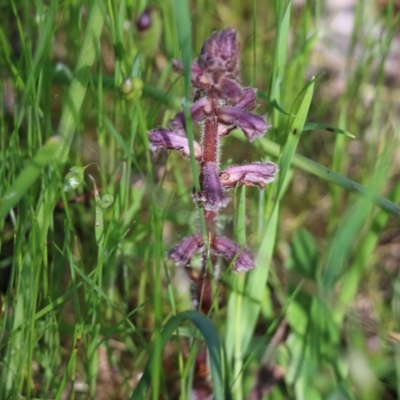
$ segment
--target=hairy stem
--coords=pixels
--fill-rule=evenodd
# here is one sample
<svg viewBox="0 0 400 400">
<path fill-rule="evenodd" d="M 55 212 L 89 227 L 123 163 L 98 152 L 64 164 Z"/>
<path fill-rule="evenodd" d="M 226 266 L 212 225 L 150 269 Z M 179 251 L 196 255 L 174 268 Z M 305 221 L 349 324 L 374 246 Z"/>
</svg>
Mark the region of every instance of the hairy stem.
<svg viewBox="0 0 400 400">
<path fill-rule="evenodd" d="M 212 162 L 218 165 L 218 151 L 219 147 L 218 126 L 217 118 L 214 116 L 206 119 L 203 141 L 203 161 L 201 165 L 201 173 L 204 173 L 203 169 L 206 163 Z M 208 243 L 212 243 L 217 233 L 217 225 L 218 211 L 205 210 L 205 218 Z M 205 283 L 209 274 L 207 271 L 207 250 L 204 251 L 203 263 L 200 277 L 203 290 L 199 291 L 199 294 L 203 292 Z M 212 256 L 211 261 L 212 269 L 215 270 L 216 262 L 216 258 Z M 201 308 L 202 301 L 202 293 L 198 301 Z M 210 310 L 202 310 L 207 312 Z M 211 306 L 210 302 L 209 306 Z"/>
<path fill-rule="evenodd" d="M 219 143 L 218 132 L 218 122 L 216 117 L 211 117 L 206 120 L 205 126 L 205 130 L 203 140 L 203 157 L 204 163 L 209 162 L 218 163 L 218 147 Z"/>
<path fill-rule="evenodd" d="M 212 117 L 207 120 L 205 124 L 205 128 L 203 140 L 203 152 L 202 173 L 205 163 L 211 162 L 218 165 L 218 151 L 219 147 L 218 126 L 218 122 L 216 117 Z M 218 213 L 217 211 L 205 210 L 205 217 L 207 232 L 209 243 L 216 237 L 216 229 Z"/>
</svg>

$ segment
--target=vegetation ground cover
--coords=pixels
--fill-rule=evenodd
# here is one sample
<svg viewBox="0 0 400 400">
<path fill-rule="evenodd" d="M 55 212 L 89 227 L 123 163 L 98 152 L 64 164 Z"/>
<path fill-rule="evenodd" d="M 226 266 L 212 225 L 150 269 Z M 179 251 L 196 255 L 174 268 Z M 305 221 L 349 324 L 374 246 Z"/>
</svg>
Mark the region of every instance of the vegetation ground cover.
<svg viewBox="0 0 400 400">
<path fill-rule="evenodd" d="M 0 268 L 0 397 L 49 399 L 192 398 L 196 353 L 207 344 L 210 353 L 210 382 L 205 378 L 205 390 L 213 390 L 215 398 L 252 399 L 396 399 L 400 394 L 399 323 L 399 143 L 398 10 L 394 1 L 350 2 L 341 8 L 335 2 L 267 1 L 128 1 L 13 1 L 1 2 L 0 69 L 0 225 L 2 229 Z M 219 230 L 241 242 L 244 236 L 256 257 L 257 268 L 246 274 L 236 274 L 223 264 L 220 281 L 214 288 L 218 296 L 209 315 L 194 312 L 186 273 L 169 262 L 164 254 L 180 239 L 198 230 L 199 222 L 192 198 L 193 178 L 191 163 L 170 152 L 150 152 L 148 130 L 165 125 L 182 107 L 192 101 L 187 78 L 173 72 L 173 58 L 193 60 L 212 31 L 230 26 L 238 30 L 242 46 L 241 74 L 244 85 L 258 88 L 259 113 L 272 125 L 266 136 L 250 144 L 237 129 L 225 143 L 223 166 L 254 160 L 277 162 L 280 171 L 275 182 L 260 192 L 254 188 L 233 190 L 231 205 L 222 213 Z M 142 27 L 136 22 L 148 6 L 151 24 Z"/>
</svg>

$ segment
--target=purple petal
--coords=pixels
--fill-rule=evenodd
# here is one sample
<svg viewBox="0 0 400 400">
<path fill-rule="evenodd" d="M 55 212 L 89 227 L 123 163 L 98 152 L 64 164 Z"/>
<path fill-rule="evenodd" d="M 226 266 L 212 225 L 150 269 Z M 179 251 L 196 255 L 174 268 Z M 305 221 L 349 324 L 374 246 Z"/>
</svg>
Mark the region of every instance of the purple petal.
<svg viewBox="0 0 400 400">
<path fill-rule="evenodd" d="M 201 251 L 204 245 L 201 234 L 200 233 L 196 233 L 187 237 L 182 240 L 171 250 L 167 253 L 167 257 L 175 262 L 176 266 L 182 266 L 180 265 L 186 266 L 190 261 L 193 256 L 196 252 Z"/>
<path fill-rule="evenodd" d="M 243 97 L 244 94 L 243 89 L 239 83 L 232 79 L 226 78 L 221 78 L 218 85 L 219 92 L 221 97 L 226 100 L 230 102 L 235 103 L 239 102 Z"/>
<path fill-rule="evenodd" d="M 253 88 L 244 88 L 243 91 L 243 96 L 240 102 L 235 105 L 235 108 L 238 108 L 245 111 L 251 111 L 255 109 L 257 107 L 256 98 L 257 89 Z"/>
<path fill-rule="evenodd" d="M 223 137 L 228 135 L 231 131 L 235 129 L 236 127 L 235 125 L 231 125 L 219 124 L 218 127 L 218 133 L 219 137 Z"/>
<path fill-rule="evenodd" d="M 253 88 L 243 88 L 243 96 L 240 102 L 235 105 L 235 108 L 245 111 L 251 111 L 257 108 L 256 97 L 257 89 Z M 218 134 L 221 138 L 227 135 L 237 127 L 233 124 L 229 124 L 223 123 L 225 124 L 219 124 L 218 129 Z"/>
<path fill-rule="evenodd" d="M 215 254 L 219 255 L 226 259 L 229 263 L 233 262 L 233 270 L 236 272 L 241 272 L 250 270 L 255 267 L 255 260 L 254 256 L 250 251 L 231 240 L 223 236 L 215 238 L 211 244 L 211 248 Z"/>
<path fill-rule="evenodd" d="M 206 98 L 202 98 L 193 105 L 190 109 L 193 124 L 199 123 L 212 113 L 211 102 Z M 185 131 L 185 117 L 184 112 L 179 112 L 170 122 L 171 128 L 176 131 Z"/>
<path fill-rule="evenodd" d="M 236 187 L 234 186 L 240 185 L 257 186 L 261 189 L 264 189 L 266 184 L 274 181 L 276 174 L 279 170 L 277 165 L 271 162 L 266 162 L 264 163 L 255 163 L 229 167 L 220 172 L 220 178 L 222 186 L 226 189 Z"/>
<path fill-rule="evenodd" d="M 167 129 L 159 128 L 148 132 L 150 144 L 150 150 L 155 151 L 162 149 L 170 149 L 178 151 L 186 157 L 190 158 L 190 152 L 188 139 Z M 194 152 L 196 160 L 199 161 L 202 159 L 202 151 L 200 145 L 194 141 L 193 144 L 194 148 Z"/>
<path fill-rule="evenodd" d="M 216 164 L 211 162 L 205 162 L 202 166 L 200 177 L 200 183 L 202 191 L 200 196 L 197 197 L 197 199 L 203 201 L 205 209 L 211 211 L 215 211 L 226 206 L 229 202 L 230 198 L 224 193 L 219 176 L 218 169 Z"/>
<path fill-rule="evenodd" d="M 249 141 L 253 141 L 258 138 L 262 137 L 270 127 L 262 117 L 240 109 L 233 107 L 228 106 L 222 108 L 219 110 L 218 121 L 223 124 L 228 125 L 233 125 L 239 127 L 245 134 Z"/>
</svg>

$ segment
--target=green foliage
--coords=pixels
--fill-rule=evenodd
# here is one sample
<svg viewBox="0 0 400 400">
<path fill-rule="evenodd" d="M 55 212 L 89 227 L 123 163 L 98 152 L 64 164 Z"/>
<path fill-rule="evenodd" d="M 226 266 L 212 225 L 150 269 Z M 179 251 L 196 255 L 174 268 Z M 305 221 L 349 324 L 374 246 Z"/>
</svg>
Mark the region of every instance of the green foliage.
<svg viewBox="0 0 400 400">
<path fill-rule="evenodd" d="M 345 48 L 336 48 L 328 21 L 333 18 L 324 2 L 270 2 L 155 0 L 149 8 L 153 23 L 149 31 L 138 32 L 135 22 L 149 4 L 145 1 L 102 2 L 22 1 L 0 2 L 3 21 L 0 27 L 0 227 L 0 398 L 122 398 L 190 398 L 196 353 L 205 343 L 210 353 L 210 372 L 215 398 L 245 399 L 257 383 L 270 399 L 357 399 L 396 398 L 400 394 L 398 229 L 400 186 L 397 178 L 399 137 L 396 89 L 398 79 L 389 68 L 399 20 L 392 0 L 382 10 L 372 2 L 358 2 L 352 13 L 354 20 Z M 211 32 L 231 25 L 239 31 L 242 44 L 242 84 L 259 88 L 260 114 L 266 113 L 272 127 L 266 136 L 250 145 L 238 131 L 224 139 L 224 155 L 236 164 L 257 159 L 279 163 L 278 180 L 261 193 L 252 188 L 234 191 L 232 207 L 221 213 L 222 230 L 257 253 L 257 268 L 246 275 L 234 275 L 228 265 L 222 265 L 221 278 L 213 287 L 216 292 L 211 316 L 193 312 L 186 273 L 167 263 L 165 253 L 180 238 L 199 230 L 204 221 L 196 215 L 191 196 L 193 186 L 199 187 L 192 142 L 202 133 L 190 128 L 191 162 L 165 153 L 153 154 L 149 149 L 147 130 L 167 124 L 183 104 L 190 127 L 190 64 Z M 264 368 L 280 377 L 280 385 L 265 386 Z M 184 59 L 184 79 L 172 71 L 172 58 Z M 200 333 L 183 325 L 186 318 L 195 324 Z M 288 335 L 277 335 L 284 324 L 288 325 Z M 365 29 L 366 19 L 375 29 Z"/>
</svg>

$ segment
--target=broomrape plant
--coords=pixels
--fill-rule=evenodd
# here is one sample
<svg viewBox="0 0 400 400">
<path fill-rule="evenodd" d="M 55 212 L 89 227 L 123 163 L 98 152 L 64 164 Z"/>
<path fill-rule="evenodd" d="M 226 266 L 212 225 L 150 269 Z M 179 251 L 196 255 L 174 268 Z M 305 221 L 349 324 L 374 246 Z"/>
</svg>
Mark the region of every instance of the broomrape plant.
<svg viewBox="0 0 400 400">
<path fill-rule="evenodd" d="M 239 62 L 240 48 L 237 32 L 230 27 L 222 31 L 215 32 L 205 41 L 198 59 L 191 66 L 191 83 L 195 89 L 194 96 L 195 102 L 190 108 L 192 123 L 200 125 L 202 134 L 201 143 L 193 142 L 194 156 L 200 166 L 199 184 L 201 189 L 193 194 L 197 206 L 204 209 L 206 232 L 205 236 L 197 232 L 181 240 L 167 255 L 178 266 L 185 266 L 190 272 L 193 255 L 200 253 L 202 257 L 202 265 L 199 279 L 192 276 L 195 306 L 199 306 L 203 312 L 208 312 L 212 302 L 210 283 L 210 273 L 216 275 L 218 258 L 222 257 L 230 264 L 235 272 L 244 272 L 255 268 L 255 257 L 250 251 L 224 236 L 218 234 L 218 213 L 220 209 L 226 207 L 230 200 L 227 192 L 239 185 L 256 186 L 261 189 L 274 180 L 279 167 L 271 162 L 259 162 L 228 167 L 220 171 L 219 159 L 221 139 L 225 138 L 233 129 L 240 128 L 251 142 L 265 135 L 270 126 L 263 117 L 251 113 L 257 108 L 255 88 L 244 88 L 241 84 L 239 76 Z M 186 135 L 186 125 L 184 112 L 179 112 L 169 123 L 170 129 L 161 127 L 148 132 L 152 151 L 164 149 L 176 150 L 186 157 L 190 157 L 189 141 Z M 174 59 L 173 66 L 175 71 L 183 74 L 183 63 Z M 212 268 L 208 270 L 208 259 Z"/>
</svg>

